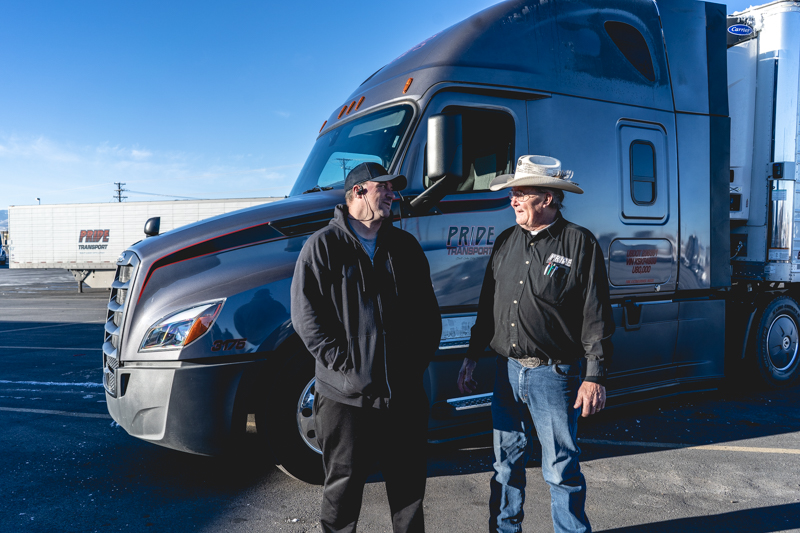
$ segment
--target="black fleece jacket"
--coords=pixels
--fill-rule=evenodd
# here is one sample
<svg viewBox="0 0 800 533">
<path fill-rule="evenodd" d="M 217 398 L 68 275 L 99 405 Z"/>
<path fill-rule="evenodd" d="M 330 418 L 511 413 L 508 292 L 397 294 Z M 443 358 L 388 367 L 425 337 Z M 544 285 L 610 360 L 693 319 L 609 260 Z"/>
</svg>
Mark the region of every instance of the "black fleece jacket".
<svg viewBox="0 0 800 533">
<path fill-rule="evenodd" d="M 347 221 L 347 207 L 339 204 L 329 225 L 312 235 L 305 244 L 297 261 L 291 289 L 291 314 L 294 328 L 316 361 L 316 392 L 333 400 L 355 406 L 382 408 L 418 400 L 423 391 L 423 373 L 438 346 L 441 334 L 441 317 L 431 281 L 429 265 L 421 247 L 413 236 L 385 221 L 378 232 L 373 263 Z"/>
</svg>

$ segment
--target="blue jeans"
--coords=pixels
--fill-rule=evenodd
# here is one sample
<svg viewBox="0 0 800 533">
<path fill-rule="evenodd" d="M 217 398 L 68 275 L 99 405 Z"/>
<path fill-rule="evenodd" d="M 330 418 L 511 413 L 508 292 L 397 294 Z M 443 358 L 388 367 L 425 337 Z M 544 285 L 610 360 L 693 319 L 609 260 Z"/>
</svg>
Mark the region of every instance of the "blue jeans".
<svg viewBox="0 0 800 533">
<path fill-rule="evenodd" d="M 514 360 L 498 356 L 492 409 L 495 462 L 495 473 L 491 481 L 490 514 L 489 532 L 518 533 L 522 531 L 526 478 L 526 464 L 530 455 L 532 438 L 531 417 L 541 444 L 543 477 L 550 486 L 552 518 L 555 532 L 591 532 L 591 527 L 585 513 L 586 483 L 579 466 L 579 449 L 577 445 L 577 418 L 580 412 L 573 408 L 580 382 L 580 365 L 555 365 L 526 368 Z"/>
</svg>

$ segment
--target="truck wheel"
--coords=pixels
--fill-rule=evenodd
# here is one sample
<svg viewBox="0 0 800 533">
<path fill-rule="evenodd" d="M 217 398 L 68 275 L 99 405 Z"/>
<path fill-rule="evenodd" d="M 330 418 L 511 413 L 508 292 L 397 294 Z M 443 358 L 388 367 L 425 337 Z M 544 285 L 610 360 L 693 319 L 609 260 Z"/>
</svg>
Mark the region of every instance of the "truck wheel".
<svg viewBox="0 0 800 533">
<path fill-rule="evenodd" d="M 289 476 L 304 482 L 314 484 L 322 484 L 324 480 L 321 452 L 316 440 L 313 411 L 314 387 L 314 360 L 310 354 L 304 352 L 296 355 L 290 359 L 276 381 L 274 391 L 264 407 L 257 415 L 256 421 L 259 435 L 265 435 L 278 467 Z"/>
<path fill-rule="evenodd" d="M 763 311 L 758 327 L 757 343 L 755 356 L 757 365 L 764 380 L 771 388 L 784 388 L 792 385 L 800 375 L 800 354 L 798 348 L 800 337 L 798 330 L 800 323 L 800 307 L 793 298 L 786 296 L 781 296 L 772 300 Z"/>
</svg>

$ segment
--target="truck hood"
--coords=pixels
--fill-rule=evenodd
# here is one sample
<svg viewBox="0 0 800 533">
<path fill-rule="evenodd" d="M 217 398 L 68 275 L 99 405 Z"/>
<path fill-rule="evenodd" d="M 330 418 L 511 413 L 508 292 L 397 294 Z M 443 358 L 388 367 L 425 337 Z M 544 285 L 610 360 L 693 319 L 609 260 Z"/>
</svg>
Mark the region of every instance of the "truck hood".
<svg viewBox="0 0 800 533">
<path fill-rule="evenodd" d="M 306 236 L 327 224 L 333 216 L 335 206 L 344 200 L 343 189 L 305 194 L 203 220 L 136 243 L 124 255 L 129 258 L 131 250 L 138 256 L 137 272 L 127 295 L 131 304 L 125 318 L 125 335 L 121 346 L 122 360 L 173 360 L 176 354 L 170 351 L 138 353 L 138 347 L 149 327 L 170 314 L 201 302 L 226 300 L 226 307 L 216 322 L 226 324 L 225 331 L 241 331 L 244 323 L 251 324 L 247 334 L 242 336 L 258 344 L 260 350 L 270 350 L 291 331 L 286 311 L 289 307 L 288 294 L 295 262 Z M 181 351 L 180 358 L 196 358 L 212 352 L 209 345 L 195 343 Z M 238 308 L 260 309 L 265 303 L 274 302 L 275 310 L 235 315 Z M 272 330 L 282 332 L 266 343 L 266 338 Z M 135 305 L 142 300 L 148 305 Z M 251 321 L 257 316 L 257 324 Z"/>
<path fill-rule="evenodd" d="M 344 201 L 343 190 L 338 189 L 301 195 L 217 216 L 184 226 L 158 236 L 144 239 L 131 247 L 143 263 L 157 262 L 170 255 L 178 255 L 172 259 L 182 260 L 187 254 L 201 255 L 277 239 L 310 233 L 324 226 L 332 218 L 334 206 Z"/>
</svg>

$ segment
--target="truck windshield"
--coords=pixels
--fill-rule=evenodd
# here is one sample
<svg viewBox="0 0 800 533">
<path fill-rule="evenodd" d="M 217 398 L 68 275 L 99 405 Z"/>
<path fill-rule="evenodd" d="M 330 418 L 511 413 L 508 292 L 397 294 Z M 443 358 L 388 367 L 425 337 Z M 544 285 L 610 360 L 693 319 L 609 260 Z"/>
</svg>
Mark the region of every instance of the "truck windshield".
<svg viewBox="0 0 800 533">
<path fill-rule="evenodd" d="M 413 110 L 408 104 L 379 111 L 348 123 L 325 134 L 317 140 L 291 192 L 291 196 L 302 194 L 306 192 L 331 188 L 343 188 L 345 179 L 350 170 L 364 162 L 376 162 L 388 168 L 400 145 L 400 142 L 412 118 Z"/>
</svg>

